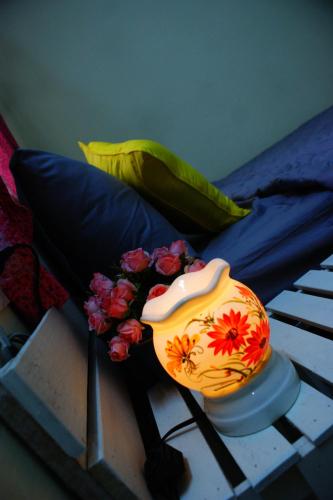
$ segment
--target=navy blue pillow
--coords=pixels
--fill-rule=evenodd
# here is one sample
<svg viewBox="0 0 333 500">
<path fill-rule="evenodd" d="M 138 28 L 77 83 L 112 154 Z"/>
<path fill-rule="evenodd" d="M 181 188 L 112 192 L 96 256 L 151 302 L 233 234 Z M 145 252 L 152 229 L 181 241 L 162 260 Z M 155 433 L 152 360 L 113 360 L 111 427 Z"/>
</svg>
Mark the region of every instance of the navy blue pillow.
<svg viewBox="0 0 333 500">
<path fill-rule="evenodd" d="M 54 154 L 35 150 L 17 149 L 11 161 L 11 168 L 18 186 L 19 191 L 51 241 L 64 255 L 72 268 L 84 281 L 88 280 L 94 271 L 106 272 L 110 265 L 118 260 L 123 252 L 140 247 L 148 251 L 182 238 L 181 234 L 161 215 L 138 195 L 134 190 L 117 179 L 88 164 Z"/>
</svg>

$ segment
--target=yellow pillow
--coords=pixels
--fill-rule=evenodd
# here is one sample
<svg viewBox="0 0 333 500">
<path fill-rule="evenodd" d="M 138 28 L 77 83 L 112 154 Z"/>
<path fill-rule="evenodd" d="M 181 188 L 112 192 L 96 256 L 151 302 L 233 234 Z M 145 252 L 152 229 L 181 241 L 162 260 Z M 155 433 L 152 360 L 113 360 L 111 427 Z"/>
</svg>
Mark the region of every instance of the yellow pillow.
<svg viewBox="0 0 333 500">
<path fill-rule="evenodd" d="M 116 177 L 136 190 L 153 205 L 180 230 L 186 232 L 207 230 L 213 232 L 217 232 L 248 214 L 250 210 L 240 208 L 231 200 L 207 180 L 203 175 L 160 144 L 149 140 L 132 140 L 120 143 L 91 142 L 87 145 L 79 142 L 80 147 L 89 163 Z"/>
</svg>

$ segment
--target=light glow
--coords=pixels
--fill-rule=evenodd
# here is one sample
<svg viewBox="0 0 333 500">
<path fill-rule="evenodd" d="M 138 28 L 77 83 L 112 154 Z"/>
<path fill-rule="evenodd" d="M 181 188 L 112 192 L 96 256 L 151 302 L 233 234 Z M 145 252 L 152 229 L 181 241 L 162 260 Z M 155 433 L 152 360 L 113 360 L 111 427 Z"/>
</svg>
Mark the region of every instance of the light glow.
<svg viewBox="0 0 333 500">
<path fill-rule="evenodd" d="M 214 259 L 202 270 L 179 277 L 164 295 L 147 303 L 143 311 L 143 321 L 152 325 L 155 352 L 166 371 L 179 383 L 189 388 L 199 390 L 205 397 L 218 398 L 231 393 L 243 387 L 259 373 L 269 360 L 271 353 L 269 342 L 269 322 L 264 307 L 254 293 L 247 287 L 229 276 L 230 266 L 221 259 Z"/>
</svg>

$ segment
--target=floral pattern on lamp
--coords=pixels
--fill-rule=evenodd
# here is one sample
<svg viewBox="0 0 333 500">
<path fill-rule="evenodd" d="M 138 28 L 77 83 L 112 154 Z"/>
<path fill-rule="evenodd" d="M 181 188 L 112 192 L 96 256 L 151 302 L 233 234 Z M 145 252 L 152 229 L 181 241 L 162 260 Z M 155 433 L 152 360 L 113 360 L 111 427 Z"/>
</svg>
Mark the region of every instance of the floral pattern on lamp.
<svg viewBox="0 0 333 500">
<path fill-rule="evenodd" d="M 160 352 L 161 348 L 160 342 L 154 337 L 155 348 L 157 353 L 169 374 L 179 382 L 192 386 L 207 395 L 214 396 L 230 393 L 249 381 L 261 368 L 270 356 L 269 337 L 270 331 L 268 319 L 263 306 L 260 301 L 250 289 L 229 277 L 224 278 L 230 281 L 224 285 L 228 290 L 229 296 L 228 300 L 223 300 L 227 293 L 219 294 L 214 310 L 210 307 L 188 321 L 180 335 L 175 335 L 171 332 L 164 345 L 166 357 Z"/>
<path fill-rule="evenodd" d="M 222 414 L 232 408 L 231 413 L 244 406 L 244 402 L 239 403 L 239 396 L 243 395 L 256 414 L 256 406 L 266 406 L 270 399 L 269 393 L 275 390 L 273 412 L 269 406 L 269 419 L 264 415 L 264 424 L 253 416 L 253 426 L 237 426 L 230 431 L 230 435 L 247 433 L 269 424 L 294 401 L 299 389 L 299 382 L 293 366 L 285 357 L 273 351 L 270 345 L 270 328 L 268 316 L 258 297 L 245 285 L 231 278 L 229 274 L 230 266 L 221 259 L 214 259 L 203 269 L 191 275 L 180 276 L 174 281 L 165 294 L 148 302 L 144 307 L 141 320 L 151 325 L 154 331 L 153 338 L 155 351 L 159 360 L 169 375 L 182 385 L 200 391 L 205 399 L 205 405 L 211 414 L 215 414 L 215 408 L 220 404 Z M 279 389 L 284 385 L 283 378 L 290 389 L 287 399 Z M 274 380 L 273 385 L 267 383 L 269 379 Z"/>
</svg>

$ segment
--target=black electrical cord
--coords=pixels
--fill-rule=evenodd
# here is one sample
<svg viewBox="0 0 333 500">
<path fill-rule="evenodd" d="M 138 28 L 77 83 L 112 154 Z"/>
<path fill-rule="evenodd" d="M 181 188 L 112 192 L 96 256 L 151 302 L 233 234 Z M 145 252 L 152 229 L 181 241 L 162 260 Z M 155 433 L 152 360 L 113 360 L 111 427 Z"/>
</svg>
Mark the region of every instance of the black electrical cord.
<svg viewBox="0 0 333 500">
<path fill-rule="evenodd" d="M 196 422 L 197 421 L 196 418 L 192 417 L 192 418 L 186 420 L 176 425 L 169 430 L 161 439 L 162 441 L 166 441 L 168 437 L 174 433 L 175 432 L 192 424 Z"/>
</svg>

